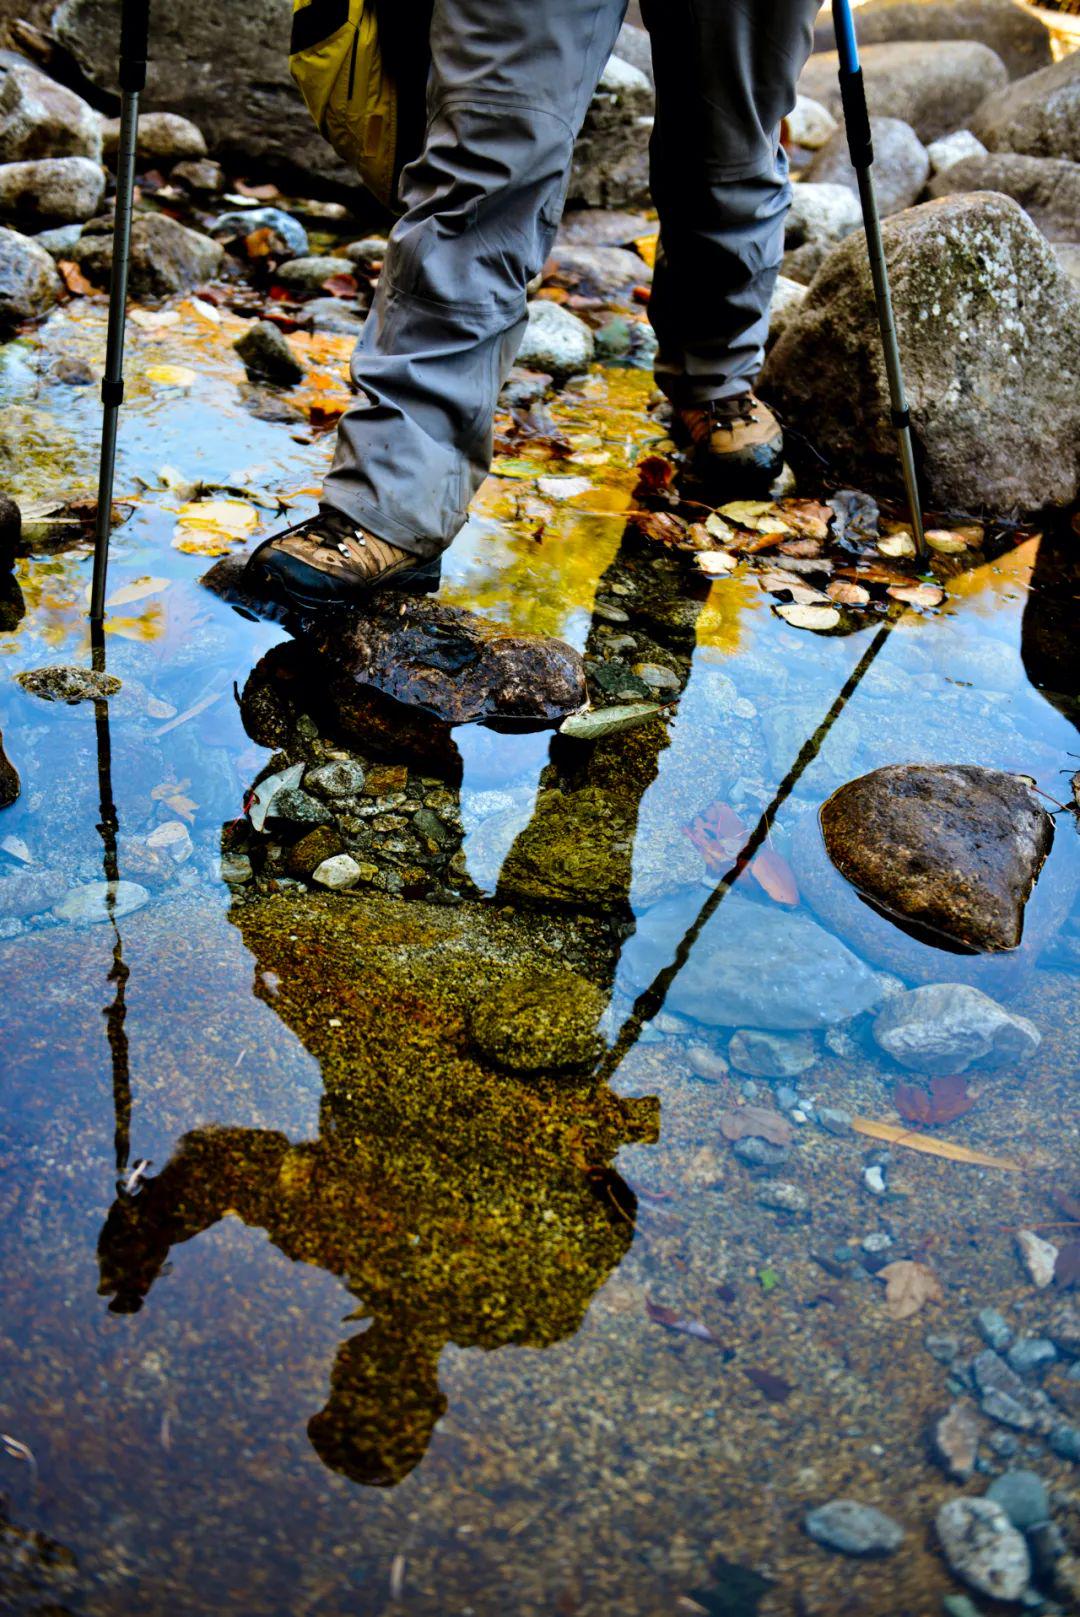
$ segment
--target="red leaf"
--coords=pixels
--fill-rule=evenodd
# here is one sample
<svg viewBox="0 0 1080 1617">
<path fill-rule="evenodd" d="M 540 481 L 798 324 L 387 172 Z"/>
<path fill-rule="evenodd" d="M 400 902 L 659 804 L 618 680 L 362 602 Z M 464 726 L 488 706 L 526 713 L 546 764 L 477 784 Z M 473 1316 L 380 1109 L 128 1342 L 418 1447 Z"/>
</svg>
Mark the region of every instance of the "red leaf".
<svg viewBox="0 0 1080 1617">
<path fill-rule="evenodd" d="M 638 474 L 638 482 L 634 492 L 636 496 L 666 490 L 674 480 L 676 468 L 672 462 L 660 455 L 652 454 L 645 457 L 638 462 L 635 469 Z"/>
<path fill-rule="evenodd" d="M 793 872 L 785 860 L 773 849 L 765 848 L 754 860 L 751 866 L 751 874 L 761 888 L 778 903 L 786 905 L 797 905 L 799 901 L 799 892 Z"/>
<path fill-rule="evenodd" d="M 724 801 L 716 800 L 705 808 L 684 830 L 692 843 L 702 856 L 709 871 L 715 874 L 726 870 L 745 844 L 748 830 L 737 814 Z"/>
<path fill-rule="evenodd" d="M 329 277 L 322 284 L 322 289 L 337 298 L 353 298 L 357 294 L 358 284 L 354 276 L 347 272 L 339 272 Z"/>
<path fill-rule="evenodd" d="M 929 1091 L 910 1082 L 900 1082 L 895 1086 L 893 1099 L 901 1116 L 905 1121 L 925 1126 L 938 1126 L 946 1124 L 966 1114 L 975 1104 L 975 1098 L 969 1094 L 963 1076 L 951 1075 L 931 1079 Z"/>
</svg>

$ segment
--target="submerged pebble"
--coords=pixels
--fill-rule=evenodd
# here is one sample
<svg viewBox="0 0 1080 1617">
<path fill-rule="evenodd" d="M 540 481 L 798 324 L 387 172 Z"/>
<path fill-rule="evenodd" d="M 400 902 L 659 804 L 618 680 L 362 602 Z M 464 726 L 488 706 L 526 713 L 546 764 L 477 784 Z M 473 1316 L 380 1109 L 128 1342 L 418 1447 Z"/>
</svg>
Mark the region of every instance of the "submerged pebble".
<svg viewBox="0 0 1080 1617">
<path fill-rule="evenodd" d="M 809 1536 L 824 1546 L 850 1556 L 861 1558 L 875 1558 L 889 1555 L 897 1550 L 906 1536 L 902 1526 L 877 1508 L 851 1499 L 837 1499 L 809 1511 L 804 1518 L 804 1527 Z"/>
</svg>

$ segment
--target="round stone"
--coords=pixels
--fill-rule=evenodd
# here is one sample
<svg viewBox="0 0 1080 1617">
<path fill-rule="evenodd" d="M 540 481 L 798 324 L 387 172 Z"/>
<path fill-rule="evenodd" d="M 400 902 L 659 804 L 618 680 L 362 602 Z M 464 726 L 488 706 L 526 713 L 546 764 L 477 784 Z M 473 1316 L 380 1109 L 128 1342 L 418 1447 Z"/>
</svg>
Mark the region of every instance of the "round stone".
<svg viewBox="0 0 1080 1617">
<path fill-rule="evenodd" d="M 54 906 L 52 912 L 59 920 L 74 924 L 89 924 L 121 917 L 139 908 L 147 902 L 150 895 L 146 888 L 137 883 L 122 880 L 114 882 L 100 881 L 73 888 Z"/>
<path fill-rule="evenodd" d="M 469 1015 L 469 1033 L 478 1053 L 513 1071 L 533 1073 L 580 1068 L 593 1062 L 604 1048 L 597 1027 L 606 1005 L 606 997 L 598 986 L 571 971 L 557 971 L 545 975 L 512 979 L 496 987 Z"/>
<path fill-rule="evenodd" d="M 1003 1507 L 993 1499 L 961 1497 L 950 1500 L 941 1507 L 936 1518 L 937 1533 L 946 1559 L 953 1573 L 978 1592 L 1002 1601 L 1018 1601 L 1028 1587 L 1031 1569 L 1029 1553 L 1023 1536 L 1011 1522 Z"/>
<path fill-rule="evenodd" d="M 824 1546 L 850 1556 L 861 1558 L 875 1558 L 894 1553 L 905 1537 L 905 1530 L 894 1520 L 875 1508 L 850 1499 L 837 1499 L 809 1511 L 803 1524 L 809 1536 Z"/>
</svg>

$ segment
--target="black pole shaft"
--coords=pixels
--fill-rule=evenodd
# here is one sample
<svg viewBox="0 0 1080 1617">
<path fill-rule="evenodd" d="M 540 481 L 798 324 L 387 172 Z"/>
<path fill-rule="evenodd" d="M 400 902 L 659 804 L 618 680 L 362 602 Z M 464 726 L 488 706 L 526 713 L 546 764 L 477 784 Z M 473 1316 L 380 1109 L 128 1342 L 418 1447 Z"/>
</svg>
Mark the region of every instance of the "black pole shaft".
<svg viewBox="0 0 1080 1617">
<path fill-rule="evenodd" d="M 103 620 L 119 414 L 124 392 L 123 369 L 127 289 L 134 188 L 139 95 L 145 84 L 149 31 L 149 0 L 124 0 L 121 15 L 119 80 L 121 91 L 121 119 L 117 165 L 115 209 L 105 370 L 101 386 L 103 413 L 90 618 L 92 623 Z"/>
</svg>

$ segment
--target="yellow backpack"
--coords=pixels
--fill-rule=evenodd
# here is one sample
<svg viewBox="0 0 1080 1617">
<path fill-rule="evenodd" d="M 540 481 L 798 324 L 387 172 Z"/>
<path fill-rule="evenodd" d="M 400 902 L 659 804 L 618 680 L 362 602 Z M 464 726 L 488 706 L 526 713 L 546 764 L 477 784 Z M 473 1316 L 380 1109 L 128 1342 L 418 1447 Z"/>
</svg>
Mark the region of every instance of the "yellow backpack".
<svg viewBox="0 0 1080 1617">
<path fill-rule="evenodd" d="M 377 0 L 294 0 L 289 62 L 292 75 L 319 130 L 337 153 L 357 171 L 362 182 L 385 206 L 393 209 L 399 169 L 414 153 L 401 149 L 403 120 L 398 79 L 389 69 L 380 37 Z M 422 57 L 426 77 L 426 50 L 417 52 L 418 71 Z"/>
</svg>

